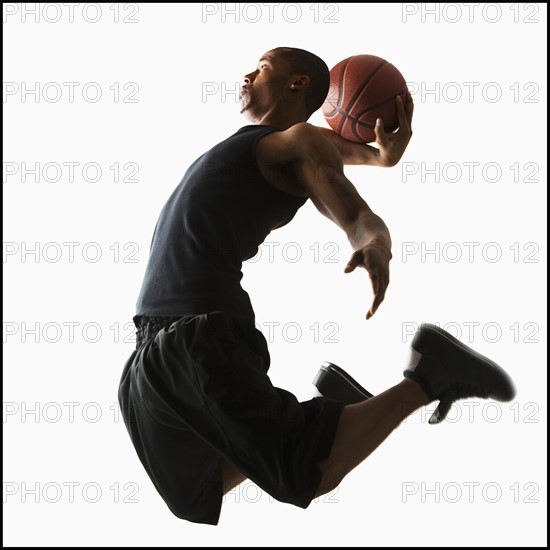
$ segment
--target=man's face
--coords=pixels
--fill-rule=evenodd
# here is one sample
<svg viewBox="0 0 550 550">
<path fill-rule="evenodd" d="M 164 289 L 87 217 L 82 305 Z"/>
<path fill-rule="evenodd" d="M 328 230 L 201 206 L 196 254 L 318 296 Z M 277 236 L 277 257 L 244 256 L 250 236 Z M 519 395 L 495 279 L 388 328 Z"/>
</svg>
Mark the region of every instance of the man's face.
<svg viewBox="0 0 550 550">
<path fill-rule="evenodd" d="M 290 66 L 276 51 L 272 50 L 263 55 L 260 59 L 256 69 L 252 72 L 244 76 L 244 83 L 241 88 L 240 99 L 241 109 L 241 113 L 251 120 L 255 120 L 259 116 L 269 111 L 275 103 L 284 97 L 285 91 L 285 86 L 290 85 L 291 70 Z"/>
</svg>

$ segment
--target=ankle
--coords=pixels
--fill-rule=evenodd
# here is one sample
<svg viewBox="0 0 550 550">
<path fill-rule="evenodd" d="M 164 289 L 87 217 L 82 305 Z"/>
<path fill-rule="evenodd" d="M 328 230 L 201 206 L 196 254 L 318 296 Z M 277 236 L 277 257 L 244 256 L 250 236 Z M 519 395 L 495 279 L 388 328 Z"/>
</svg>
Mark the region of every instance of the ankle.
<svg viewBox="0 0 550 550">
<path fill-rule="evenodd" d="M 411 404 L 411 406 L 418 405 L 418 407 L 423 406 L 429 404 L 432 400 L 418 383 L 412 379 L 408 378 L 404 378 L 399 385 L 406 393 L 406 402 Z"/>
</svg>

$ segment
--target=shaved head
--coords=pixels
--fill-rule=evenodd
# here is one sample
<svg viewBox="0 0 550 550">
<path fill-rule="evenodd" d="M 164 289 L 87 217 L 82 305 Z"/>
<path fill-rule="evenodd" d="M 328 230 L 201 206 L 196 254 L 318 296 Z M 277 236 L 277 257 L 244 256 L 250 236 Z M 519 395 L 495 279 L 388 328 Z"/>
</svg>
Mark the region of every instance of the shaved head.
<svg viewBox="0 0 550 550">
<path fill-rule="evenodd" d="M 330 78 L 330 73 L 328 67 L 324 61 L 313 53 L 302 49 L 290 47 L 278 47 L 271 51 L 279 56 L 290 65 L 292 73 L 309 76 L 310 83 L 305 96 L 305 104 L 308 116 L 320 108 L 326 98 L 329 90 Z"/>
</svg>

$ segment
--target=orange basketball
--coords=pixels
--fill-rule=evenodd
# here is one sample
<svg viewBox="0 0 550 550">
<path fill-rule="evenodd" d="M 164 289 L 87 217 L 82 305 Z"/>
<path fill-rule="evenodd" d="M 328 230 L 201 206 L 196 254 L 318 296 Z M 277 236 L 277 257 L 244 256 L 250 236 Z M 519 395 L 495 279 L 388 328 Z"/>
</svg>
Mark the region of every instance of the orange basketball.
<svg viewBox="0 0 550 550">
<path fill-rule="evenodd" d="M 374 129 L 377 118 L 381 118 L 386 132 L 393 132 L 399 125 L 395 98 L 400 94 L 405 105 L 407 88 L 404 77 L 395 66 L 384 59 L 373 55 L 355 55 L 342 60 L 330 70 L 330 88 L 326 99 L 322 107 L 322 112 L 329 126 L 342 137 L 353 142 L 366 143 L 376 141 Z"/>
</svg>

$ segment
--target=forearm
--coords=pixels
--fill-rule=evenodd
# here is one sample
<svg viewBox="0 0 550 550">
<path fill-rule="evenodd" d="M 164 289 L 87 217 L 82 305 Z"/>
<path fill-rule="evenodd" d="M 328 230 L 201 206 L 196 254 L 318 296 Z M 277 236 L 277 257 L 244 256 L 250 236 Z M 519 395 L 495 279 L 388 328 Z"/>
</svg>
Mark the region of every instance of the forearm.
<svg viewBox="0 0 550 550">
<path fill-rule="evenodd" d="M 355 251 L 375 242 L 381 245 L 391 252 L 391 248 L 392 244 L 389 230 L 382 219 L 372 211 L 362 215 L 348 232 L 348 239 Z"/>
<path fill-rule="evenodd" d="M 378 149 L 367 144 L 355 143 L 341 137 L 335 132 L 328 128 L 316 126 L 319 131 L 336 146 L 341 155 L 345 165 L 358 165 L 385 166 L 380 157 L 380 153 Z"/>
</svg>

